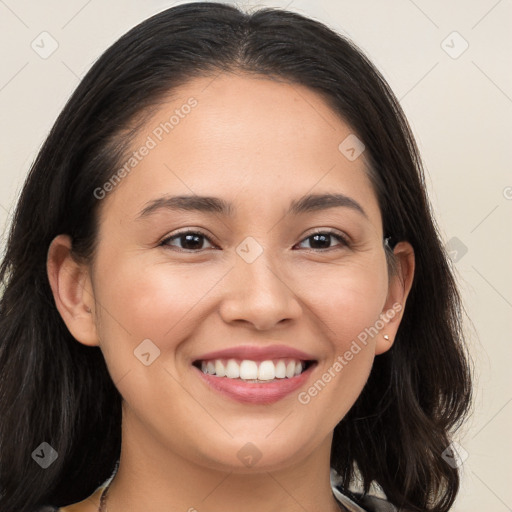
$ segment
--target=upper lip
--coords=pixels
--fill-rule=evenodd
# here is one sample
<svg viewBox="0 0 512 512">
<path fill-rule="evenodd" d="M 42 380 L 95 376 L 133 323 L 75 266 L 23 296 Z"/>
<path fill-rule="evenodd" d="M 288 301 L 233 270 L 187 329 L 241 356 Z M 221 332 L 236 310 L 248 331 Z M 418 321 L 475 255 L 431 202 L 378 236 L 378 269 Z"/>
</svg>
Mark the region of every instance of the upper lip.
<svg viewBox="0 0 512 512">
<path fill-rule="evenodd" d="M 203 360 L 222 359 L 234 359 L 260 361 L 283 358 L 287 358 L 308 361 L 312 361 L 317 360 L 312 355 L 292 347 L 283 345 L 261 346 L 243 345 L 210 352 L 202 355 L 194 359 L 194 362 Z"/>
</svg>

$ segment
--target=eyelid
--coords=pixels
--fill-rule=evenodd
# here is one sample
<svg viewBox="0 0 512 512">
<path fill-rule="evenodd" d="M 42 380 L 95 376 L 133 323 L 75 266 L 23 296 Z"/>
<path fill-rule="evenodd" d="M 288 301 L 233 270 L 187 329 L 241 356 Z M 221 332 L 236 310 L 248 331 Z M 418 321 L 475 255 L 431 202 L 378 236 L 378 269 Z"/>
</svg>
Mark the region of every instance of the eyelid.
<svg viewBox="0 0 512 512">
<path fill-rule="evenodd" d="M 314 232 L 310 232 L 302 237 L 300 241 L 297 245 L 303 242 L 309 238 L 317 234 L 323 234 L 330 235 L 337 239 L 341 242 L 342 247 L 351 247 L 351 240 L 349 236 L 344 233 L 339 231 L 332 228 L 315 228 Z M 336 246 L 324 249 L 307 249 L 305 250 L 316 252 L 325 252 L 336 249 Z"/>
<path fill-rule="evenodd" d="M 345 233 L 340 231 L 333 228 L 315 228 L 313 232 L 309 232 L 308 234 L 304 236 L 302 240 L 316 234 L 328 234 L 336 236 L 338 236 L 348 245 L 351 241 L 350 237 Z"/>
<path fill-rule="evenodd" d="M 182 235 L 187 234 L 197 234 L 203 236 L 210 244 L 215 246 L 216 242 L 213 241 L 213 237 L 207 234 L 199 228 L 188 227 L 190 228 L 185 228 L 176 232 L 171 235 L 167 236 L 159 242 L 158 246 L 165 246 L 168 241 L 175 239 Z M 200 251 L 196 251 L 184 249 L 176 248 L 182 252 L 202 252 Z"/>
</svg>

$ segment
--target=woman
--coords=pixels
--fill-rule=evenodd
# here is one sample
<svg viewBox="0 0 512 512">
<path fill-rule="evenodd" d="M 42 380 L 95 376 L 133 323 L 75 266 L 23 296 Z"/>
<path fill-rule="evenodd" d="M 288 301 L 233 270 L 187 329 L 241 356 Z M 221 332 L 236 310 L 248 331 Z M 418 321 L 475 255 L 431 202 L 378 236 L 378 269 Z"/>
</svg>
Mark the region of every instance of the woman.
<svg viewBox="0 0 512 512">
<path fill-rule="evenodd" d="M 447 511 L 453 503 L 459 487 L 458 471 L 441 456 L 469 407 L 471 387 L 462 334 L 459 295 L 429 208 L 417 147 L 400 106 L 378 71 L 353 44 L 316 21 L 285 11 L 264 8 L 250 15 L 222 3 L 190 3 L 166 10 L 135 27 L 102 55 L 76 90 L 56 122 L 32 168 L 20 198 L 0 272 L 4 289 L 0 305 L 1 511 L 59 510 L 63 512 L 193 510 L 299 511 L 374 510 Z"/>
</svg>

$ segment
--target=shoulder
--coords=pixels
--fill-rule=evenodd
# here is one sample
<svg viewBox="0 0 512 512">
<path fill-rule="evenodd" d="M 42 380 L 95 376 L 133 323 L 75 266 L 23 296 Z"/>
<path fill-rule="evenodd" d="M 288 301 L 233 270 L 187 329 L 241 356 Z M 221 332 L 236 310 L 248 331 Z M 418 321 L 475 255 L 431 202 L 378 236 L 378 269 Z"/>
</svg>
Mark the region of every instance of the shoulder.
<svg viewBox="0 0 512 512">
<path fill-rule="evenodd" d="M 99 502 L 100 496 L 106 484 L 103 484 L 95 490 L 93 494 L 81 501 L 76 503 L 65 506 L 60 507 L 47 505 L 34 510 L 34 512 L 97 512 L 97 503 Z"/>
<path fill-rule="evenodd" d="M 88 504 L 89 508 L 86 507 L 86 503 L 82 502 L 78 503 L 64 507 L 60 507 L 48 505 L 40 507 L 32 512 L 87 512 L 92 511 L 91 504 Z"/>
<path fill-rule="evenodd" d="M 398 510 L 396 507 L 386 500 L 375 496 L 368 495 L 363 498 L 362 497 L 360 501 L 365 508 L 369 512 L 397 512 Z"/>
<path fill-rule="evenodd" d="M 91 503 L 86 503 L 86 501 L 63 507 L 52 506 L 48 505 L 36 509 L 32 512 L 91 512 L 97 508 L 90 508 L 92 507 Z"/>
<path fill-rule="evenodd" d="M 363 496 L 357 493 L 351 493 L 338 486 L 333 486 L 333 491 L 337 499 L 345 508 L 349 512 L 397 512 L 397 508 L 386 500 L 385 499 L 370 495 Z"/>
</svg>

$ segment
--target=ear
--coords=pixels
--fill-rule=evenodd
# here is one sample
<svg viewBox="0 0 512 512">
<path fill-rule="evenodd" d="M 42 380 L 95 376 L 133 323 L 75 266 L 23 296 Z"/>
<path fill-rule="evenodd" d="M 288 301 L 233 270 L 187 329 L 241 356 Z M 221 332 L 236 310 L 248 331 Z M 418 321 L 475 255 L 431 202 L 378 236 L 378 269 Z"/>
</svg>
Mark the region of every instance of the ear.
<svg viewBox="0 0 512 512">
<path fill-rule="evenodd" d="M 82 263 L 78 263 L 71 254 L 72 242 L 68 235 L 58 235 L 50 245 L 47 257 L 47 271 L 50 284 L 56 306 L 63 320 L 74 338 L 85 345 L 92 346 L 99 345 L 99 339 L 97 335 L 94 312 L 94 295 L 88 267 Z"/>
<path fill-rule="evenodd" d="M 390 349 L 396 337 L 405 306 L 408 295 L 412 286 L 415 267 L 414 249 L 409 242 L 402 241 L 397 244 L 393 251 L 396 262 L 395 268 L 389 278 L 388 293 L 385 305 L 381 314 L 381 319 L 384 323 L 384 327 L 380 330 L 375 347 L 375 355 L 381 354 Z"/>
</svg>

